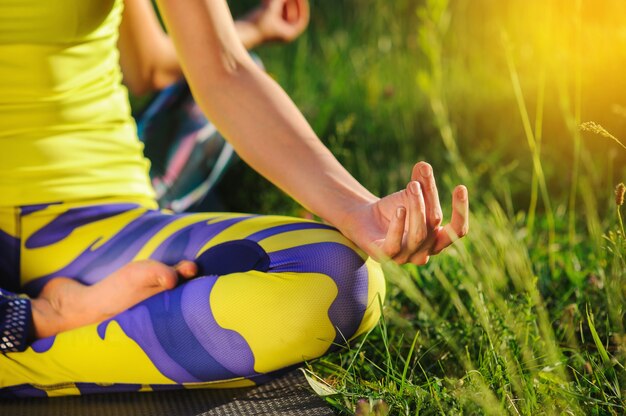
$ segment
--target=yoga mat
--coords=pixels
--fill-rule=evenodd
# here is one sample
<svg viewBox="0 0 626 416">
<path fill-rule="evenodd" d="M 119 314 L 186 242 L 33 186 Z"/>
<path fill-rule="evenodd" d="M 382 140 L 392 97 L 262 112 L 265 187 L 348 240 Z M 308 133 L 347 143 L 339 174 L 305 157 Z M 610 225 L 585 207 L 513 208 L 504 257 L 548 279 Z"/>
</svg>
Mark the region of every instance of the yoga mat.
<svg viewBox="0 0 626 416">
<path fill-rule="evenodd" d="M 42 399 L 0 400 L 0 415 L 15 416 L 171 416 L 237 416 L 258 415 L 297 416 L 331 416 L 336 415 L 320 397 L 313 392 L 301 371 L 297 369 L 273 381 L 256 387 L 233 389 L 212 389 L 180 390 L 144 393 L 95 394 L 82 396 L 73 396 Z"/>
</svg>

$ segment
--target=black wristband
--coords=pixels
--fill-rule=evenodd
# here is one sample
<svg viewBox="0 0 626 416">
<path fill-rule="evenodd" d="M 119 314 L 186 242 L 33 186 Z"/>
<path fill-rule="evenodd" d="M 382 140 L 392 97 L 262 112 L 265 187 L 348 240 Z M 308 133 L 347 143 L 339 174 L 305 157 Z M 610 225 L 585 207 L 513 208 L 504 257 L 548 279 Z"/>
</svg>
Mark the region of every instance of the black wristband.
<svg viewBox="0 0 626 416">
<path fill-rule="evenodd" d="M 0 353 L 24 351 L 28 346 L 33 329 L 31 302 L 28 297 L 15 294 L 0 288 Z"/>
</svg>

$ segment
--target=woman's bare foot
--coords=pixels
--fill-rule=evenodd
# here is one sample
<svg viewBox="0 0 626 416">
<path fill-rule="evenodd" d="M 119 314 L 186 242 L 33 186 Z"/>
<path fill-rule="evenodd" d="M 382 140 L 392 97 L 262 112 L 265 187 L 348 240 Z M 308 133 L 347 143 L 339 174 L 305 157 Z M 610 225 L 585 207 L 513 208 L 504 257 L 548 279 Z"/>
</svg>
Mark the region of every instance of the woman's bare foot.
<svg viewBox="0 0 626 416">
<path fill-rule="evenodd" d="M 32 304 L 35 338 L 42 338 L 82 326 L 103 321 L 162 291 L 173 288 L 177 285 L 179 278 L 189 279 L 196 275 L 198 266 L 192 261 L 183 261 L 173 267 L 151 260 L 143 260 L 128 264 L 95 284 L 87 286 L 68 278 L 61 277 L 50 280 L 44 287 L 38 298 L 32 300 Z"/>
</svg>

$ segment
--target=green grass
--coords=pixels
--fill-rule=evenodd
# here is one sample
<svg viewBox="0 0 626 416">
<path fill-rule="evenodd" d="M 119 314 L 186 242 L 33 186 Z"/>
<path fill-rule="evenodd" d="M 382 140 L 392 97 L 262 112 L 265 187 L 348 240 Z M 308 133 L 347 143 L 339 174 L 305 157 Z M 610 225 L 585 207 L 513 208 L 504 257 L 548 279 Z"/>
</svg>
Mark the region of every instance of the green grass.
<svg viewBox="0 0 626 416">
<path fill-rule="evenodd" d="M 425 158 L 435 166 L 444 204 L 449 205 L 448 190 L 461 181 L 470 189 L 472 216 L 469 236 L 422 267 L 385 265 L 389 289 L 380 324 L 350 347 L 310 364 L 310 371 L 335 390 L 326 399 L 343 414 L 416 414 L 617 415 L 626 413 L 626 339 L 624 315 L 626 288 L 626 241 L 612 189 L 626 178 L 626 153 L 614 140 L 578 130 L 582 121 L 598 121 L 617 139 L 626 137 L 623 70 L 626 66 L 625 5 L 616 0 L 591 1 L 497 2 L 487 0 L 351 1 L 338 3 L 314 1 L 311 28 L 297 43 L 284 47 L 270 47 L 260 50 L 270 73 L 284 86 L 340 161 L 371 190 L 382 195 L 404 186 L 414 162 Z M 299 206 L 240 164 L 223 183 L 231 208 L 245 211 L 300 214 Z"/>
</svg>

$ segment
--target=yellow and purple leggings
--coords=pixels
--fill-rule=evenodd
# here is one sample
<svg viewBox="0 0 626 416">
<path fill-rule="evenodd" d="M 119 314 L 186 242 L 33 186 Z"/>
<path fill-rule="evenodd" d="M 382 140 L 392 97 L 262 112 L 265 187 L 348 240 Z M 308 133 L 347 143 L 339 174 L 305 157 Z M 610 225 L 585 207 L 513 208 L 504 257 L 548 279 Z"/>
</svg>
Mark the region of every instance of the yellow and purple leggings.
<svg viewBox="0 0 626 416">
<path fill-rule="evenodd" d="M 0 287 L 35 297 L 47 281 L 58 276 L 70 277 L 86 284 L 93 284 L 131 261 L 150 258 L 172 265 L 184 259 L 195 260 L 199 267 L 199 277 L 152 297 L 108 320 L 35 341 L 25 351 L 0 354 L 0 397 L 41 397 L 107 391 L 146 391 L 180 387 L 228 387 L 253 385 L 269 378 L 275 372 L 320 356 L 371 328 L 379 318 L 379 305 L 384 295 L 384 279 L 379 265 L 367 257 L 336 230 L 324 224 L 287 217 L 213 213 L 175 215 L 155 210 L 152 201 L 105 200 L 8 208 L 0 208 Z"/>
</svg>

